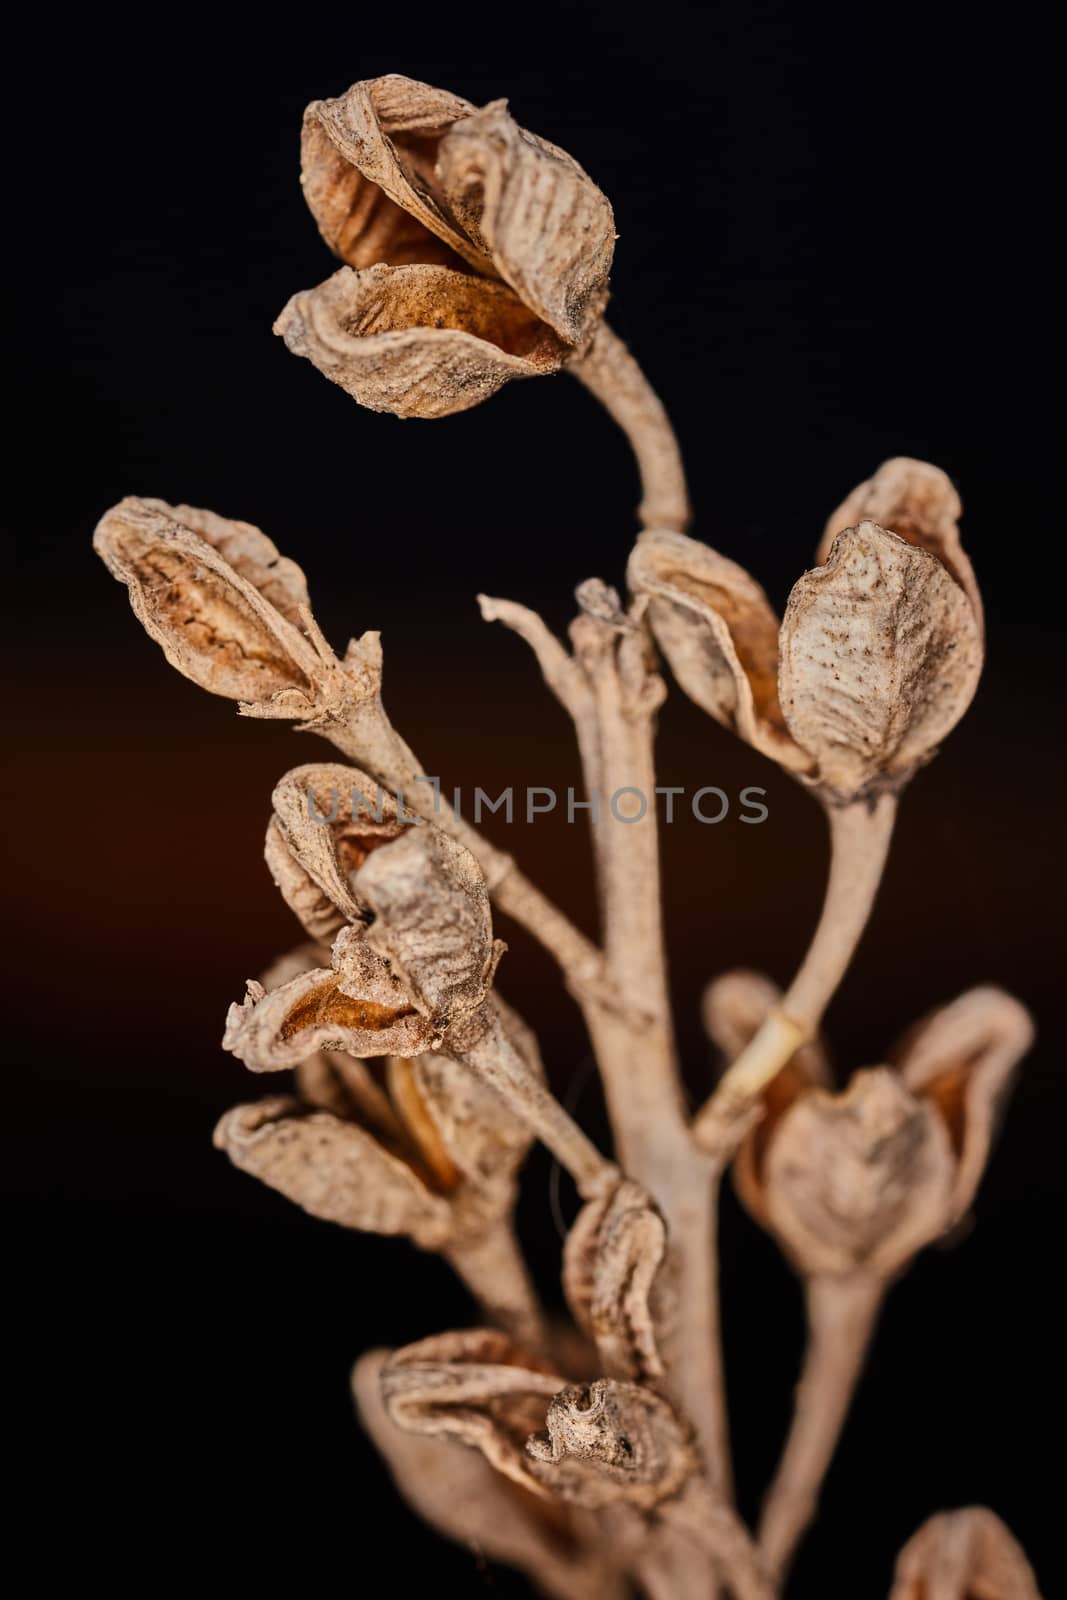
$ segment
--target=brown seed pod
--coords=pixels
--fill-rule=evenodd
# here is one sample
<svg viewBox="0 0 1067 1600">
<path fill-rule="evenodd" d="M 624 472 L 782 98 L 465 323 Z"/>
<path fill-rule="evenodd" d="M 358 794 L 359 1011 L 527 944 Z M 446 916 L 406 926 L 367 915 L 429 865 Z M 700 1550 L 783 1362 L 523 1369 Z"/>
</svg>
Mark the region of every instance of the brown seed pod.
<svg viewBox="0 0 1067 1600">
<path fill-rule="evenodd" d="M 657 1379 L 663 1375 L 663 1364 L 657 1346 L 650 1296 L 666 1251 L 667 1234 L 664 1220 L 643 1189 L 631 1180 L 624 1180 L 610 1193 L 585 1205 L 569 1232 L 564 1251 L 563 1282 L 567 1300 L 580 1327 L 593 1339 L 606 1375 L 625 1379 Z"/>
<path fill-rule="evenodd" d="M 1002 1521 L 989 1509 L 975 1506 L 935 1515 L 924 1524 L 902 1550 L 898 1558 L 890 1600 L 1041 1600 L 1035 1574 L 1023 1551 Z"/>
<path fill-rule="evenodd" d="M 688 1430 L 661 1396 L 635 1384 L 600 1378 L 589 1385 L 567 1387 L 553 1398 L 546 1415 L 544 1433 L 529 1440 L 526 1449 L 533 1477 L 568 1501 L 593 1510 L 621 1503 L 647 1511 L 676 1495 L 700 1471 Z"/>
<path fill-rule="evenodd" d="M 353 892 L 354 876 L 372 851 L 400 836 L 407 826 L 399 819 L 395 800 L 379 784 L 358 769 L 335 763 L 314 763 L 293 769 L 280 780 L 271 797 L 274 810 L 271 827 L 285 844 L 295 869 L 274 879 L 293 910 L 300 916 L 297 901 L 317 920 L 327 920 L 313 892 L 316 888 L 346 921 L 366 921 L 367 907 Z M 297 872 L 310 881 L 312 889 L 298 885 Z"/>
</svg>

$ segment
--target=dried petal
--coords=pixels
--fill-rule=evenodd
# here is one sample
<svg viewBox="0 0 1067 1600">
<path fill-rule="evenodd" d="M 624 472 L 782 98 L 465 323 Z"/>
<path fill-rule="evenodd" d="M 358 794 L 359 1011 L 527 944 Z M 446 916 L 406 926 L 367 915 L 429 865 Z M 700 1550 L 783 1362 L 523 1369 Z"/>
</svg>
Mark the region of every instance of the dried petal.
<svg viewBox="0 0 1067 1600">
<path fill-rule="evenodd" d="M 440 1334 L 394 1352 L 382 1368 L 382 1397 L 391 1421 L 408 1431 L 451 1439 L 479 1450 L 498 1471 L 528 1488 L 540 1488 L 523 1446 L 530 1433 L 543 1425 L 549 1400 L 564 1386 L 565 1380 L 513 1345 L 506 1336 L 488 1329 Z"/>
<path fill-rule="evenodd" d="M 764 1226 L 768 1226 L 763 1185 L 763 1157 L 780 1120 L 798 1097 L 813 1086 L 829 1087 L 832 1080 L 822 1041 L 818 1039 L 802 1046 L 764 1088 L 761 1097 L 762 1117 L 745 1137 L 733 1162 L 734 1183 L 745 1207 Z M 781 999 L 781 990 L 765 975 L 740 968 L 721 975 L 708 985 L 703 998 L 703 1015 L 707 1033 L 722 1053 L 724 1063 L 729 1064 L 740 1054 Z"/>
<path fill-rule="evenodd" d="M 470 852 L 431 825 L 409 828 L 402 836 L 374 851 L 355 874 L 355 892 L 377 915 L 367 940 L 388 961 L 408 994 L 441 1031 L 479 1008 L 487 997 L 501 948 L 493 942 L 488 893 L 482 871 Z"/>
<path fill-rule="evenodd" d="M 981 671 L 982 651 L 978 625 L 965 594 L 936 557 L 868 521 L 837 536 L 827 563 L 803 576 L 792 591 L 781 633 L 780 686 L 785 717 L 794 739 L 817 761 L 819 784 L 842 800 L 876 787 L 897 787 L 930 757 L 970 704 Z"/>
<path fill-rule="evenodd" d="M 281 559 L 270 541 L 250 525 L 228 522 L 209 513 L 171 507 L 160 501 L 129 497 L 105 514 L 95 530 L 94 546 L 114 576 L 127 585 L 133 610 L 173 667 L 211 693 L 273 709 L 269 714 L 306 718 L 313 713 L 325 664 L 291 619 L 304 598 L 303 577 L 296 565 Z M 183 522 L 183 513 L 191 517 L 197 530 Z"/>
<path fill-rule="evenodd" d="M 355 922 L 366 919 L 367 907 L 353 892 L 353 877 L 372 851 L 400 835 L 406 826 L 398 819 L 396 802 L 379 784 L 358 769 L 334 763 L 314 763 L 295 768 L 284 776 L 273 792 L 274 822 L 299 867 L 346 919 Z M 278 883 L 293 910 L 300 912 L 286 892 L 286 885 Z"/>
<path fill-rule="evenodd" d="M 662 1377 L 663 1365 L 658 1351 L 650 1295 L 666 1251 L 666 1227 L 662 1217 L 640 1185 L 625 1179 L 613 1192 L 586 1204 L 567 1236 L 562 1277 L 567 1300 L 578 1324 L 594 1339 L 604 1369 L 610 1377 L 645 1379 Z"/>
<path fill-rule="evenodd" d="M 277 1097 L 234 1108 L 222 1118 L 213 1136 L 216 1147 L 225 1151 L 234 1164 L 288 1197 L 314 1216 L 362 1231 L 406 1235 L 423 1248 L 438 1249 L 447 1241 L 452 1226 L 449 1203 L 430 1192 L 405 1162 L 391 1155 L 364 1129 L 324 1112 L 311 1111 L 294 1097 Z"/>
<path fill-rule="evenodd" d="M 569 350 L 505 285 L 435 266 L 414 265 L 401 267 L 375 266 L 359 272 L 345 267 L 315 288 L 292 297 L 274 326 L 292 353 L 303 356 L 365 407 L 402 416 L 439 417 L 466 410 L 492 395 L 508 380 L 558 371 Z"/>
<path fill-rule="evenodd" d="M 381 1376 L 388 1352 L 374 1350 L 360 1359 L 353 1374 L 353 1387 L 361 1422 L 386 1461 L 398 1489 L 411 1506 L 443 1536 L 469 1546 L 491 1559 L 520 1569 L 553 1600 L 623 1600 L 629 1589 L 611 1565 L 610 1552 L 594 1548 L 595 1529 L 585 1512 L 549 1504 L 499 1475 L 479 1453 L 442 1438 L 427 1437 L 401 1430 L 390 1420 L 381 1398 Z"/>
<path fill-rule="evenodd" d="M 1023 1551 L 1001 1520 L 985 1507 L 970 1507 L 932 1516 L 905 1545 L 898 1558 L 890 1600 L 1040 1600 L 1036 1576 Z"/>
<path fill-rule="evenodd" d="M 960 498 L 948 475 L 936 466 L 919 460 L 899 456 L 883 463 L 871 478 L 858 486 L 829 519 L 815 559 L 819 564 L 826 562 L 837 534 L 868 520 L 937 555 L 968 596 L 980 626 L 984 612 L 972 565 L 962 547 L 958 525 L 962 510 Z"/>
<path fill-rule="evenodd" d="M 649 619 L 653 634 L 680 686 L 700 707 L 764 753 L 793 770 L 803 771 L 812 761 L 790 738 L 778 699 L 778 623 L 762 589 L 741 567 L 685 534 L 652 529 L 640 535 L 629 562 L 628 579 L 632 592 L 650 596 Z"/>
<path fill-rule="evenodd" d="M 343 928 L 334 945 L 333 968 L 312 970 L 266 995 L 261 983 L 249 982 L 246 1001 L 229 1009 L 223 1045 L 255 1072 L 290 1069 L 319 1050 L 342 1050 L 354 1056 L 415 1055 L 430 1047 L 435 1034 L 389 966 L 362 938 L 360 929 Z"/>
<path fill-rule="evenodd" d="M 1032 1043 L 1034 1032 L 1032 1017 L 1018 1001 L 1000 989 L 988 987 L 973 989 L 931 1015 L 908 1036 L 896 1054 L 904 1083 L 914 1095 L 930 1104 L 945 1122 L 957 1161 L 950 1220 L 955 1223 L 968 1210 L 988 1160 L 990 1149 L 1018 1064 Z"/>
<path fill-rule="evenodd" d="M 566 1387 L 554 1398 L 547 1411 L 545 1435 L 529 1440 L 526 1449 L 535 1478 L 570 1502 L 594 1509 L 621 1502 L 647 1511 L 676 1494 L 699 1470 L 689 1433 L 663 1398 L 638 1385 L 600 1378 L 589 1385 Z"/>
<path fill-rule="evenodd" d="M 955 1163 L 945 1127 L 931 1107 L 911 1096 L 891 1070 L 880 1067 L 856 1073 L 844 1093 L 834 1095 L 815 1088 L 799 1098 L 783 1117 L 763 1157 L 763 1196 L 768 1225 L 802 1272 L 808 1275 L 845 1274 L 861 1269 L 884 1278 L 893 1277 L 922 1246 L 943 1232 L 949 1222 Z"/>
<path fill-rule="evenodd" d="M 358 82 L 337 99 L 313 102 L 305 111 L 301 156 L 301 181 L 307 203 L 328 246 L 352 267 L 419 262 L 489 267 L 485 253 L 470 242 L 446 215 L 434 169 L 439 141 L 457 120 L 474 114 L 475 106 L 453 94 L 393 73 L 380 78 Z"/>
<path fill-rule="evenodd" d="M 615 241 L 614 215 L 606 197 L 571 156 L 519 127 L 508 113 L 505 101 L 497 101 L 457 122 L 441 142 L 436 167 L 451 216 L 457 219 L 468 237 L 485 249 L 497 274 L 566 342 L 577 346 L 587 341 L 604 309 Z"/>
</svg>

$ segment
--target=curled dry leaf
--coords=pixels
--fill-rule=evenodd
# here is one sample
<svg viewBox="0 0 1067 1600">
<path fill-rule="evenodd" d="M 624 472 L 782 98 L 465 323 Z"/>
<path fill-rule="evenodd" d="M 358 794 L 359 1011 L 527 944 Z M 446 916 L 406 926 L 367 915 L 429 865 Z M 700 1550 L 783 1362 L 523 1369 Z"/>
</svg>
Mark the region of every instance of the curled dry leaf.
<svg viewBox="0 0 1067 1600">
<path fill-rule="evenodd" d="M 228 1111 L 216 1128 L 214 1142 L 234 1164 L 288 1197 L 314 1216 L 355 1229 L 386 1234 L 405 1234 L 423 1248 L 436 1249 L 445 1244 L 452 1228 L 448 1201 L 430 1192 L 406 1162 L 394 1156 L 358 1124 L 309 1108 L 295 1097 L 274 1097 Z"/>
<path fill-rule="evenodd" d="M 932 1516 L 904 1547 L 898 1558 L 890 1600 L 1041 1600 L 1035 1573 L 1018 1543 L 998 1516 L 985 1507 L 969 1507 Z"/>
<path fill-rule="evenodd" d="M 398 1490 L 419 1515 L 444 1536 L 526 1573 L 552 1600 L 624 1600 L 629 1591 L 611 1561 L 611 1551 L 597 1547 L 597 1529 L 591 1518 L 581 1510 L 550 1503 L 495 1471 L 481 1454 L 447 1439 L 403 1431 L 389 1418 L 381 1394 L 381 1375 L 388 1353 L 374 1350 L 360 1359 L 353 1373 L 353 1388 L 361 1422 L 387 1463 Z"/>
<path fill-rule="evenodd" d="M 317 287 L 293 296 L 274 326 L 292 353 L 303 357 L 365 407 L 403 417 L 435 418 L 464 411 L 493 395 L 509 379 L 538 376 L 560 370 L 567 348 L 503 285 L 464 275 L 440 266 L 418 265 L 405 267 L 343 268 Z"/>
<path fill-rule="evenodd" d="M 316 889 L 349 922 L 365 921 L 368 908 L 353 894 L 353 877 L 372 851 L 401 835 L 406 825 L 399 820 L 395 800 L 375 781 L 356 768 L 333 763 L 315 763 L 295 768 L 285 775 L 274 790 L 271 830 L 284 842 L 295 869 L 274 878 L 290 906 L 314 936 L 316 930 L 306 919 L 308 911 L 316 924 L 326 920 Z M 268 832 L 268 860 L 279 851 Z M 308 881 L 301 885 L 297 872 Z"/>
<path fill-rule="evenodd" d="M 963 508 L 958 494 L 948 475 L 930 463 L 899 456 L 883 462 L 871 478 L 857 486 L 828 520 L 817 554 L 817 563 L 825 563 L 838 533 L 868 520 L 929 551 L 939 558 L 969 598 L 980 626 L 982 622 L 982 602 L 972 566 L 962 546 L 958 527 Z"/>
<path fill-rule="evenodd" d="M 493 940 L 488 893 L 481 868 L 468 850 L 432 826 L 407 829 L 403 835 L 374 851 L 354 875 L 355 892 L 376 914 L 367 940 L 387 961 L 421 1012 L 441 1031 L 481 1008 L 489 992 L 495 968 L 503 947 Z"/>
<path fill-rule="evenodd" d="M 343 928 L 334 942 L 331 968 L 311 970 L 267 994 L 260 983 L 250 982 L 245 1002 L 230 1007 L 222 1045 L 253 1071 L 275 1071 L 291 1068 L 318 1050 L 342 1050 L 353 1056 L 374 1057 L 390 1054 L 413 1056 L 430 1047 L 436 1034 L 385 960 L 368 945 L 361 929 Z"/>
<path fill-rule="evenodd" d="M 780 631 L 762 589 L 740 568 L 686 535 L 654 529 L 641 535 L 630 561 L 629 580 L 634 593 L 648 595 L 650 626 L 680 685 L 702 707 L 758 749 L 840 802 L 902 784 L 929 758 L 966 709 L 975 691 L 982 666 L 981 626 L 968 595 L 937 556 L 868 520 L 837 535 L 825 564 L 804 575 L 793 588 Z"/>
<path fill-rule="evenodd" d="M 563 1281 L 568 1303 L 580 1327 L 594 1340 L 605 1372 L 611 1377 L 648 1380 L 663 1376 L 650 1296 L 666 1251 L 667 1234 L 664 1220 L 643 1189 L 631 1180 L 624 1180 L 611 1192 L 585 1205 L 567 1236 L 564 1254 Z"/>
<path fill-rule="evenodd" d="M 529 1440 L 526 1447 L 531 1472 L 538 1481 L 572 1503 L 594 1510 L 620 1503 L 648 1511 L 677 1494 L 700 1471 L 688 1430 L 664 1398 L 636 1384 L 600 1378 L 588 1385 L 566 1387 L 554 1397 L 547 1411 L 544 1434 Z"/>
<path fill-rule="evenodd" d="M 616 235 L 610 203 L 581 167 L 565 152 L 517 126 L 501 100 L 480 110 L 457 96 L 396 74 L 355 84 L 340 98 L 312 103 L 305 114 L 302 147 L 302 183 L 309 206 L 330 249 L 354 268 L 424 263 L 472 269 L 483 278 L 500 279 L 562 340 L 575 347 L 585 341 L 603 310 Z"/>
<path fill-rule="evenodd" d="M 781 632 L 780 690 L 784 712 L 793 737 L 817 762 L 820 785 L 844 800 L 877 787 L 897 786 L 929 759 L 966 710 L 976 689 L 982 666 L 981 634 L 971 604 L 957 582 L 935 556 L 868 521 L 837 536 L 826 564 L 805 575 L 792 590 Z"/>
</svg>

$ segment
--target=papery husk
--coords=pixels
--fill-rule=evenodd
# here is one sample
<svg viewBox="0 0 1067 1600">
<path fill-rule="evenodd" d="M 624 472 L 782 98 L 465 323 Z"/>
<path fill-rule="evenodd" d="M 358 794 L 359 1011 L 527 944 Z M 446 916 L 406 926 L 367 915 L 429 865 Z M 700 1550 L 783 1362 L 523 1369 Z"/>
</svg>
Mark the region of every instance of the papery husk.
<svg viewBox="0 0 1067 1600">
<path fill-rule="evenodd" d="M 596 1379 L 589 1385 L 569 1386 L 554 1397 L 547 1411 L 544 1433 L 528 1441 L 526 1449 L 534 1478 L 569 1502 L 594 1510 L 621 1503 L 647 1512 L 676 1495 L 700 1470 L 689 1432 L 665 1399 L 643 1386 L 610 1379 Z"/>
<path fill-rule="evenodd" d="M 988 1508 L 975 1506 L 931 1516 L 904 1547 L 897 1559 L 894 1581 L 889 1600 L 1041 1600 L 1035 1574 L 1022 1549 L 1002 1521 Z"/>
<path fill-rule="evenodd" d="M 277 319 L 275 329 L 291 352 L 305 358 L 364 407 L 404 417 L 436 418 L 462 412 L 488 398 L 510 379 L 541 376 L 559 370 L 569 350 L 504 284 L 431 265 L 379 266 L 360 270 L 343 268 L 317 287 L 294 295 Z"/>
<path fill-rule="evenodd" d="M 896 457 L 883 462 L 871 478 L 858 485 L 829 518 L 815 558 L 820 565 L 827 560 L 835 538 L 842 531 L 869 520 L 936 555 L 967 594 L 981 628 L 984 610 L 972 565 L 962 546 L 959 529 L 962 506 L 958 492 L 947 474 L 933 464 L 907 457 Z"/>
<path fill-rule="evenodd" d="M 216 1127 L 214 1142 L 238 1168 L 255 1176 L 315 1216 L 356 1230 L 407 1236 L 424 1249 L 438 1249 L 446 1243 L 452 1231 L 451 1208 L 446 1200 L 432 1192 L 406 1161 L 388 1152 L 374 1136 L 358 1125 L 322 1111 L 312 1111 L 297 1097 L 273 1097 L 229 1110 Z"/>
<path fill-rule="evenodd" d="M 600 1530 L 592 1517 L 578 1509 L 554 1505 L 498 1473 L 480 1453 L 447 1439 L 409 1433 L 392 1423 L 381 1397 L 381 1371 L 390 1353 L 378 1350 L 363 1356 L 354 1368 L 353 1389 L 361 1422 L 384 1458 L 400 1494 L 439 1534 L 471 1548 L 472 1552 L 523 1571 L 535 1586 L 552 1600 L 626 1600 L 631 1590 L 611 1564 L 611 1552 L 602 1548 Z"/>
<path fill-rule="evenodd" d="M 781 1118 L 763 1156 L 761 1191 L 765 1221 L 804 1276 L 838 1276 L 861 1271 L 884 1280 L 897 1274 L 918 1250 L 942 1233 L 949 1224 L 956 1163 L 944 1125 L 930 1106 L 915 1099 L 889 1068 L 875 1068 L 856 1073 L 843 1093 L 831 1094 L 816 1088 L 800 1096 Z"/>
<path fill-rule="evenodd" d="M 245 1001 L 230 1007 L 222 1045 L 253 1071 L 276 1071 L 294 1067 L 318 1050 L 342 1050 L 353 1056 L 417 1055 L 434 1043 L 435 1031 L 385 961 L 366 942 L 360 929 L 344 928 L 335 940 L 332 968 L 312 970 L 267 994 L 260 983 L 250 981 Z"/>
<path fill-rule="evenodd" d="M 648 616 L 652 632 L 678 683 L 694 702 L 753 746 L 790 769 L 803 772 L 812 766 L 811 759 L 790 737 L 778 698 L 779 623 L 761 587 L 744 569 L 688 535 L 668 530 L 648 530 L 640 535 L 628 564 L 628 583 L 634 594 L 649 596 Z"/>
<path fill-rule="evenodd" d="M 936 752 L 937 746 L 963 715 L 976 689 L 982 666 L 982 636 L 968 597 L 936 557 L 869 521 L 837 535 L 826 564 L 804 575 L 792 590 L 781 630 L 780 695 L 785 719 L 793 739 L 816 761 L 818 785 L 838 802 L 903 783 Z"/>
<path fill-rule="evenodd" d="M 352 890 L 353 877 L 372 851 L 400 836 L 407 826 L 398 817 L 396 801 L 376 781 L 354 767 L 333 763 L 312 763 L 290 770 L 272 792 L 273 820 L 297 866 L 347 921 L 359 922 L 367 919 L 367 907 Z M 294 881 L 276 879 L 284 897 L 312 933 L 305 914 L 311 901 L 311 914 L 317 922 L 322 912 L 307 890 L 297 893 Z M 303 916 L 296 902 L 305 908 Z"/>
<path fill-rule="evenodd" d="M 210 693 L 274 709 L 269 713 L 305 719 L 313 714 L 323 671 L 323 660 L 299 628 L 300 607 L 308 603 L 303 575 L 297 565 L 280 557 L 272 542 L 256 528 L 186 507 L 171 507 L 163 501 L 128 497 L 102 516 L 94 535 L 94 547 L 114 576 L 127 585 L 133 611 L 174 668 Z"/>
<path fill-rule="evenodd" d="M 563 1284 L 567 1300 L 579 1326 L 594 1340 L 605 1374 L 617 1378 L 651 1380 L 662 1378 L 664 1367 L 658 1348 L 651 1299 L 654 1284 L 666 1252 L 667 1232 L 663 1218 L 640 1185 L 624 1179 L 613 1192 L 585 1205 L 569 1232 L 564 1249 Z"/>
</svg>

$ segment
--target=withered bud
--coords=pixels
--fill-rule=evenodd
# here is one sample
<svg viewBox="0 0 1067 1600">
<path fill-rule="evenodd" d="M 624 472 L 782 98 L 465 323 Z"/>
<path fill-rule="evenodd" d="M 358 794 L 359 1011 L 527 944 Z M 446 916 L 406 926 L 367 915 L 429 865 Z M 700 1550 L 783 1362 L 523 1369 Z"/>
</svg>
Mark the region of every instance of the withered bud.
<svg viewBox="0 0 1067 1600">
<path fill-rule="evenodd" d="M 292 769 L 279 782 L 272 795 L 274 813 L 268 836 L 268 860 L 273 867 L 280 859 L 277 836 L 284 842 L 293 865 L 274 875 L 283 896 L 311 934 L 316 934 L 307 917 L 318 925 L 328 920 L 314 890 L 325 896 L 344 921 L 366 921 L 367 907 L 353 892 L 353 877 L 372 851 L 403 834 L 407 825 L 399 820 L 395 801 L 376 781 L 355 768 L 333 763 L 315 763 Z"/>
<path fill-rule="evenodd" d="M 448 1201 L 430 1191 L 406 1162 L 387 1151 L 379 1141 L 357 1124 L 308 1107 L 295 1097 L 277 1097 L 234 1108 L 221 1119 L 215 1131 L 214 1144 L 226 1153 L 234 1165 L 260 1179 L 316 1217 L 363 1231 L 406 1235 L 423 1248 L 436 1249 L 447 1243 L 452 1228 Z"/>
<path fill-rule="evenodd" d="M 544 1434 L 528 1440 L 526 1449 L 533 1477 L 568 1501 L 593 1510 L 620 1502 L 646 1511 L 677 1494 L 699 1469 L 689 1432 L 663 1397 L 635 1384 L 599 1378 L 589 1385 L 569 1386 L 554 1397 L 547 1411 Z"/>
<path fill-rule="evenodd" d="M 932 1516 L 904 1547 L 898 1558 L 890 1600 L 1041 1600 L 1035 1574 L 1022 1549 L 1002 1521 L 987 1507 L 969 1507 Z"/>
<path fill-rule="evenodd" d="M 583 345 L 604 308 L 615 239 L 614 219 L 606 197 L 570 155 L 518 126 L 500 100 L 480 110 L 459 97 L 396 74 L 357 83 L 337 99 L 311 103 L 305 114 L 302 147 L 302 183 L 308 204 L 328 245 L 352 267 L 423 264 L 472 269 L 483 278 L 499 279 L 569 346 Z"/>
<path fill-rule="evenodd" d="M 968 708 L 983 665 L 981 627 L 967 594 L 939 557 L 868 520 L 838 533 L 823 565 L 804 575 L 793 588 L 780 630 L 762 590 L 740 568 L 685 535 L 654 529 L 639 536 L 628 573 L 634 593 L 648 595 L 651 628 L 680 685 L 701 706 L 755 747 L 839 802 L 900 786 L 925 762 Z"/>
<path fill-rule="evenodd" d="M 342 667 L 326 646 L 310 615 L 304 574 L 258 528 L 186 506 L 171 507 L 161 500 L 127 497 L 103 516 L 94 532 L 94 547 L 115 577 L 127 585 L 133 611 L 174 668 L 209 692 L 238 701 L 244 715 L 295 719 L 314 726 L 378 694 L 381 665 L 374 650 L 356 648 Z"/>
<path fill-rule="evenodd" d="M 431 825 L 407 828 L 403 835 L 375 850 L 353 876 L 355 893 L 372 908 L 376 918 L 367 935 L 370 944 L 388 964 L 420 1012 L 441 1033 L 479 1009 L 487 997 L 503 946 L 493 939 L 488 892 L 481 868 L 468 850 Z"/>
<path fill-rule="evenodd" d="M 253 1071 L 277 1071 L 292 1067 L 319 1050 L 342 1050 L 356 1057 L 375 1057 L 387 1054 L 414 1056 L 431 1047 L 435 1031 L 384 958 L 369 946 L 361 930 L 345 927 L 335 939 L 331 968 L 311 970 L 267 994 L 260 983 L 250 981 L 245 1002 L 230 1007 L 222 1045 Z"/>
<path fill-rule="evenodd" d="M 604 1371 L 611 1377 L 631 1379 L 657 1379 L 663 1374 L 650 1298 L 666 1249 L 666 1228 L 663 1218 L 640 1185 L 624 1179 L 612 1192 L 585 1205 L 568 1234 L 564 1252 L 563 1283 L 568 1302 L 579 1326 L 594 1340 Z"/>
</svg>

